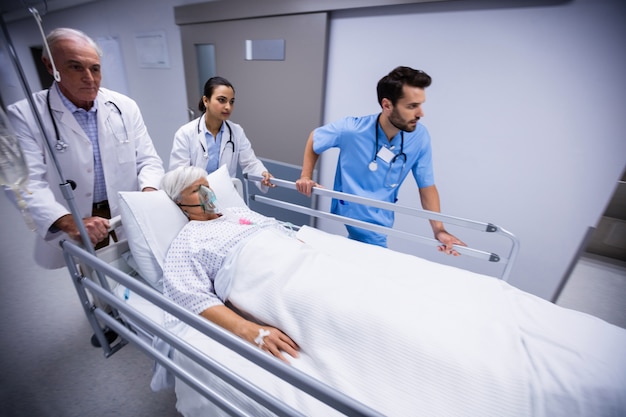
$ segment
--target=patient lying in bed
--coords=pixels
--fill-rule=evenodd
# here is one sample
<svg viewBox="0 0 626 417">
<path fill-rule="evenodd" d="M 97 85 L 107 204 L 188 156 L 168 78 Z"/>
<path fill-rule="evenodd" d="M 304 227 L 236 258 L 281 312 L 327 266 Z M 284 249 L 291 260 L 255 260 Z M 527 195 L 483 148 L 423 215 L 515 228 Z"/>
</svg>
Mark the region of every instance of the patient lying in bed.
<svg viewBox="0 0 626 417">
<path fill-rule="evenodd" d="M 212 210 L 201 186 L 206 184 L 206 173 L 190 167 L 166 174 L 162 187 L 191 219 L 169 248 L 164 273 L 164 293 L 180 304 L 226 328 L 298 368 L 387 415 L 566 416 L 597 416 L 624 415 L 626 408 L 626 331 L 590 316 L 559 307 L 517 289 L 500 280 L 338 237 L 320 240 L 313 228 L 301 230 L 296 238 L 274 221 L 244 208 L 223 211 L 222 215 Z M 249 321 L 224 305 L 225 300 L 255 320 Z M 303 400 L 299 403 L 306 415 L 317 415 L 305 407 Z"/>
</svg>

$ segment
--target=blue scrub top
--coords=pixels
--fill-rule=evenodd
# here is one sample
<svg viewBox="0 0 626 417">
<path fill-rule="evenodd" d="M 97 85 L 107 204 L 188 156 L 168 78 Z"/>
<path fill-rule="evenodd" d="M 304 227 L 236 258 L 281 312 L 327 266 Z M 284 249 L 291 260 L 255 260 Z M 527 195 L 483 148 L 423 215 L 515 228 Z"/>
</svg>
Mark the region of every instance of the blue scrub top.
<svg viewBox="0 0 626 417">
<path fill-rule="evenodd" d="M 377 125 L 378 114 L 360 117 L 348 117 L 315 129 L 313 139 L 313 150 L 319 154 L 330 148 L 340 148 L 334 184 L 334 190 L 379 200 L 396 203 L 399 186 L 411 171 L 419 188 L 428 187 L 434 185 L 431 142 L 427 129 L 419 123 L 414 132 L 404 132 L 404 152 L 408 158 L 403 168 L 402 158 L 397 158 L 395 163 L 391 165 L 380 158 L 376 158 L 377 170 L 372 171 L 368 168 L 381 147 L 385 146 L 394 154 L 400 153 L 401 145 L 401 132 L 389 142 L 381 127 Z M 394 221 L 394 212 L 340 200 L 332 200 L 331 212 L 352 218 L 390 227 Z M 382 242 L 379 234 L 372 232 L 366 233 L 361 228 L 358 235 L 351 233 L 355 239 L 385 246 Z M 378 235 L 369 241 L 366 234 Z M 378 129 L 378 148 L 376 149 L 376 129 Z M 396 187 L 389 186 L 393 183 L 399 183 Z"/>
</svg>

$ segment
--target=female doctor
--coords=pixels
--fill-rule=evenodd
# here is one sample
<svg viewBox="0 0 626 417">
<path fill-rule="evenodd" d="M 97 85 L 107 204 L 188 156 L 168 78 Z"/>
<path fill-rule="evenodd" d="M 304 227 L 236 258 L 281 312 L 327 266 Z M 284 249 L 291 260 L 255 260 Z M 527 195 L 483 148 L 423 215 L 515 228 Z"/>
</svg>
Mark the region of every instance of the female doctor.
<svg viewBox="0 0 626 417">
<path fill-rule="evenodd" d="M 203 168 L 209 173 L 215 171 L 222 165 L 226 165 L 231 177 L 235 177 L 238 161 L 244 174 L 263 176 L 261 190 L 266 191 L 268 186 L 273 186 L 270 182 L 271 175 L 260 160 L 256 157 L 250 142 L 241 126 L 228 121 L 234 107 L 235 97 L 234 87 L 229 81 L 221 77 L 212 77 L 205 83 L 203 95 L 199 103 L 199 110 L 204 113 L 201 117 L 184 125 L 176 132 L 170 156 L 169 171 L 181 166 L 195 166 Z"/>
</svg>

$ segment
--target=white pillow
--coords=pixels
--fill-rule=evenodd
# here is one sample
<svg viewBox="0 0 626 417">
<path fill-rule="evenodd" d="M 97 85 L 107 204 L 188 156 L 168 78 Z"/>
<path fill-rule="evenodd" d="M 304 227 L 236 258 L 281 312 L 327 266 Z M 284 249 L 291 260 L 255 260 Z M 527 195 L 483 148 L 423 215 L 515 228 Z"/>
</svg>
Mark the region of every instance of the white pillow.
<svg viewBox="0 0 626 417">
<path fill-rule="evenodd" d="M 240 193 L 242 193 L 242 189 L 238 190 L 236 189 L 234 183 L 241 188 L 241 180 L 231 178 L 226 165 L 222 165 L 215 171 L 207 176 L 208 183 L 215 193 L 217 198 L 217 202 L 220 207 L 228 208 L 231 207 L 245 207 L 246 205 Z"/>
<path fill-rule="evenodd" d="M 122 221 L 133 259 L 142 278 L 152 285 L 155 289 L 162 291 L 163 268 L 166 254 L 172 241 L 188 221 L 186 217 L 180 209 L 167 195 L 164 191 L 160 190 L 155 192 L 120 192 L 120 209 Z M 245 206 L 245 203 L 235 187 L 226 167 L 222 166 L 207 177 L 210 186 L 216 194 L 218 205 L 225 208 L 230 207 Z"/>
</svg>

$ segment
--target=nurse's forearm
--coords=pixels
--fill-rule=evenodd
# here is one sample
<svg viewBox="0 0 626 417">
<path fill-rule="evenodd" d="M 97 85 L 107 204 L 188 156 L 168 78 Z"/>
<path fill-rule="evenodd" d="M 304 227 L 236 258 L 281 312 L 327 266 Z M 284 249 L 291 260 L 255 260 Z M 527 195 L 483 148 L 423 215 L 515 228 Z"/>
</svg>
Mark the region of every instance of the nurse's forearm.
<svg viewBox="0 0 626 417">
<path fill-rule="evenodd" d="M 312 179 L 313 172 L 314 168 L 319 156 L 313 149 L 313 132 L 311 132 L 308 139 L 306 144 L 304 153 L 302 169 L 300 178 Z"/>
<path fill-rule="evenodd" d="M 433 186 L 422 188 L 419 190 L 420 194 L 420 198 L 423 210 L 426 210 L 439 213 L 440 211 L 440 200 L 437 188 L 433 184 Z M 435 237 L 440 232 L 446 230 L 442 222 L 437 220 L 429 220 Z"/>
</svg>

